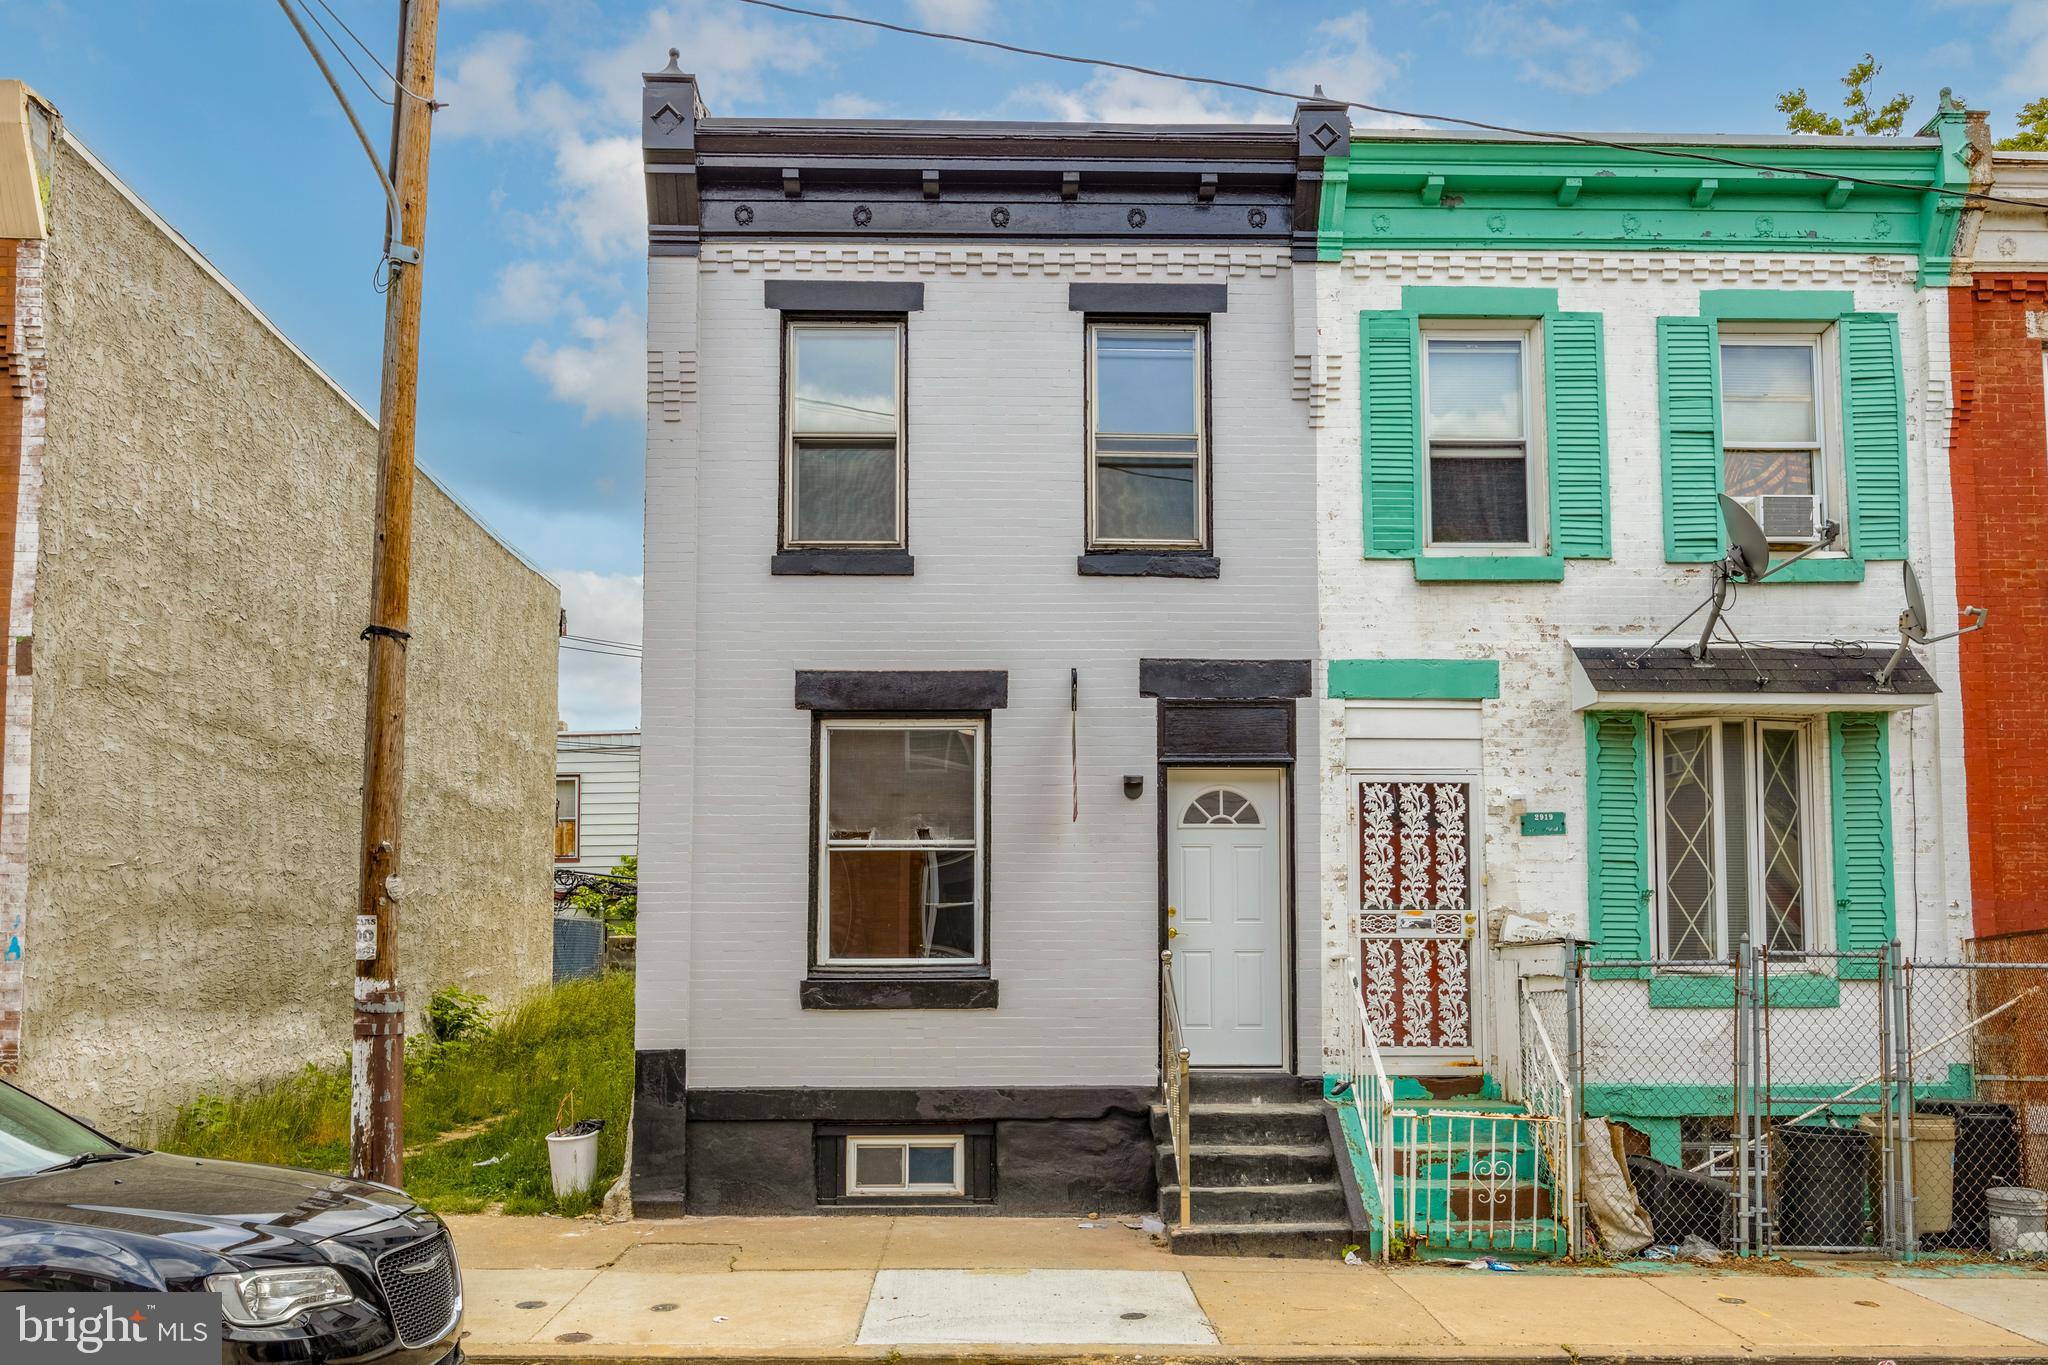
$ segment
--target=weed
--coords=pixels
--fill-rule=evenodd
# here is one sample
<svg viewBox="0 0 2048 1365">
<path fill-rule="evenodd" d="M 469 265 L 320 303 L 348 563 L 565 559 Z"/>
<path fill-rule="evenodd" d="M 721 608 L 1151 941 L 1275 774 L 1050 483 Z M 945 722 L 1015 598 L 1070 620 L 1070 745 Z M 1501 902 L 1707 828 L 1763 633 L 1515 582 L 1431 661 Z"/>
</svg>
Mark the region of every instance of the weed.
<svg viewBox="0 0 2048 1365">
<path fill-rule="evenodd" d="M 510 1012 L 493 1029 L 443 1043 L 422 1036 L 409 1039 L 405 1114 L 407 1142 L 418 1148 L 406 1163 L 405 1188 L 421 1203 L 442 1212 L 469 1212 L 500 1204 L 509 1213 L 583 1214 L 592 1208 L 622 1167 L 632 1084 L 633 977 L 614 974 L 555 986 Z M 309 1066 L 298 1075 L 230 1097 L 201 1097 L 179 1111 L 154 1136 L 152 1146 L 198 1156 L 344 1171 L 349 1161 L 349 1079 L 346 1065 L 328 1068 Z M 544 1139 L 572 1088 L 577 1117 L 605 1119 L 598 1146 L 598 1177 L 590 1193 L 561 1201 L 553 1196 Z"/>
</svg>

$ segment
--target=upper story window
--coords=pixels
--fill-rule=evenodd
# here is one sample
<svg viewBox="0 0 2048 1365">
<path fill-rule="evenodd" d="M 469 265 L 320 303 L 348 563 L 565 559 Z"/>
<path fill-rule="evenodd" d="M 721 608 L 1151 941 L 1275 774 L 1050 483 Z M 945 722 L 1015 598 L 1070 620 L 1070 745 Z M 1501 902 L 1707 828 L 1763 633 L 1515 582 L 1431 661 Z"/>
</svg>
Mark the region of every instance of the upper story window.
<svg viewBox="0 0 2048 1365">
<path fill-rule="evenodd" d="M 1658 932 L 1662 957 L 1686 961 L 1727 961 L 1743 937 L 1774 952 L 1797 952 L 1814 946 L 1819 913 L 1812 832 L 1821 825 L 1814 811 L 1816 741 L 1810 725 L 1785 721 L 1717 718 L 1656 723 L 1654 727 L 1654 828 L 1658 851 Z"/>
<path fill-rule="evenodd" d="M 786 328 L 783 544 L 792 548 L 893 548 L 905 544 L 903 358 L 904 326 L 900 320 L 864 321 L 793 321 Z"/>
<path fill-rule="evenodd" d="M 1432 550 L 1539 548 L 1544 540 L 1547 484 L 1542 470 L 1540 349 L 1535 325 L 1480 330 L 1425 322 L 1423 329 L 1423 406 L 1426 448 L 1425 495 L 1427 546 Z"/>
<path fill-rule="evenodd" d="M 820 840 L 817 961 L 826 965 L 901 965 L 981 962 L 985 824 L 984 721 L 977 719 L 829 719 L 821 721 L 818 786 Z"/>
<path fill-rule="evenodd" d="M 1731 331 L 1724 328 L 1720 336 L 1721 418 L 1724 490 L 1750 510 L 1774 545 L 1811 545 L 1818 540 L 1823 523 L 1831 519 L 1846 523 L 1840 453 L 1828 395 L 1832 389 L 1830 337 L 1820 332 Z"/>
<path fill-rule="evenodd" d="M 574 860 L 579 857 L 580 821 L 580 779 L 574 775 L 557 778 L 554 844 L 554 857 L 559 860 Z"/>
<path fill-rule="evenodd" d="M 1091 549 L 1200 549 L 1208 543 L 1205 328 L 1199 324 L 1094 324 L 1088 327 L 1089 422 L 1088 427 L 1088 542 Z"/>
</svg>

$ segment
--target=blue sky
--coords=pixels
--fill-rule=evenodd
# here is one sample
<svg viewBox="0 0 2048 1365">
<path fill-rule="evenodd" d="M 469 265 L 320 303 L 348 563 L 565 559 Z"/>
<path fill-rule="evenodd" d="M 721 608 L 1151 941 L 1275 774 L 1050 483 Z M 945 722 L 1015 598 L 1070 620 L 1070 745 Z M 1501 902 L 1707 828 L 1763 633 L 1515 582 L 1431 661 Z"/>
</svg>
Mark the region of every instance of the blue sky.
<svg viewBox="0 0 2048 1365">
<path fill-rule="evenodd" d="M 637 641 L 641 542 L 644 228 L 637 145 L 638 76 L 679 46 L 714 114 L 1199 120 L 1286 116 L 1282 103 L 793 18 L 721 0 L 443 0 L 440 97 L 431 178 L 420 410 L 421 460 L 500 533 L 562 583 L 574 633 Z M 1389 0 L 1366 4 L 1264 0 L 1096 3 L 1043 0 L 836 0 L 840 10 L 1030 45 L 1298 89 L 1316 82 L 1347 98 L 1545 129 L 1777 131 L 1776 92 L 1804 84 L 1818 105 L 1835 107 L 1840 73 L 1868 48 L 1886 65 L 1877 93 L 1911 92 L 1924 116 L 1945 84 L 1991 115 L 2002 135 L 2022 102 L 2048 92 L 2048 0 L 1956 0 L 1923 4 L 1623 3 L 1618 0 Z M 204 252 L 317 361 L 374 412 L 383 302 L 371 288 L 383 203 L 359 147 L 273 0 L 0 0 L 0 76 L 21 76 L 58 106 L 70 128 Z M 630 661 L 564 654 L 563 717 L 578 728 L 636 723 L 637 673 Z M 389 62 L 396 0 L 327 0 Z M 342 72 L 373 136 L 389 114 Z"/>
</svg>

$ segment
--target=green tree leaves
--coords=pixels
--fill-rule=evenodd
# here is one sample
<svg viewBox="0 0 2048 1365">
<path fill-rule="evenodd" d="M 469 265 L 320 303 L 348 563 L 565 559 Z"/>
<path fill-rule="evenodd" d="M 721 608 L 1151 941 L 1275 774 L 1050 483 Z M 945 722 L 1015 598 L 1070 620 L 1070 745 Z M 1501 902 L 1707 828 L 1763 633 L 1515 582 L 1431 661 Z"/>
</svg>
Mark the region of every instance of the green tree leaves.
<svg viewBox="0 0 2048 1365">
<path fill-rule="evenodd" d="M 1914 102 L 1910 95 L 1895 94 L 1873 108 L 1869 86 L 1884 68 L 1868 52 L 1840 79 L 1846 90 L 1842 103 L 1844 114 L 1841 118 L 1812 107 L 1804 87 L 1780 93 L 1776 108 L 1787 116 L 1787 129 L 1795 133 L 1834 136 L 1849 134 L 1898 135 Z"/>
</svg>

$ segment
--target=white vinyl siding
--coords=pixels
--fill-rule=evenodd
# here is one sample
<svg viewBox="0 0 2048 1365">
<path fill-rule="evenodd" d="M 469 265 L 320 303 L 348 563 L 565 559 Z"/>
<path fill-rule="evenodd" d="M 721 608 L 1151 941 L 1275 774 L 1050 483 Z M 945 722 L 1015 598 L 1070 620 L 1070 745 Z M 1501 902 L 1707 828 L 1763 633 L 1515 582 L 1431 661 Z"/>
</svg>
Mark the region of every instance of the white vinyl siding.
<svg viewBox="0 0 2048 1365">
<path fill-rule="evenodd" d="M 639 815 L 640 756 L 638 734 L 582 734 L 564 733 L 558 736 L 556 770 L 558 778 L 575 777 L 580 782 L 580 852 L 574 863 L 578 870 L 608 872 L 622 856 L 637 855 Z"/>
</svg>

